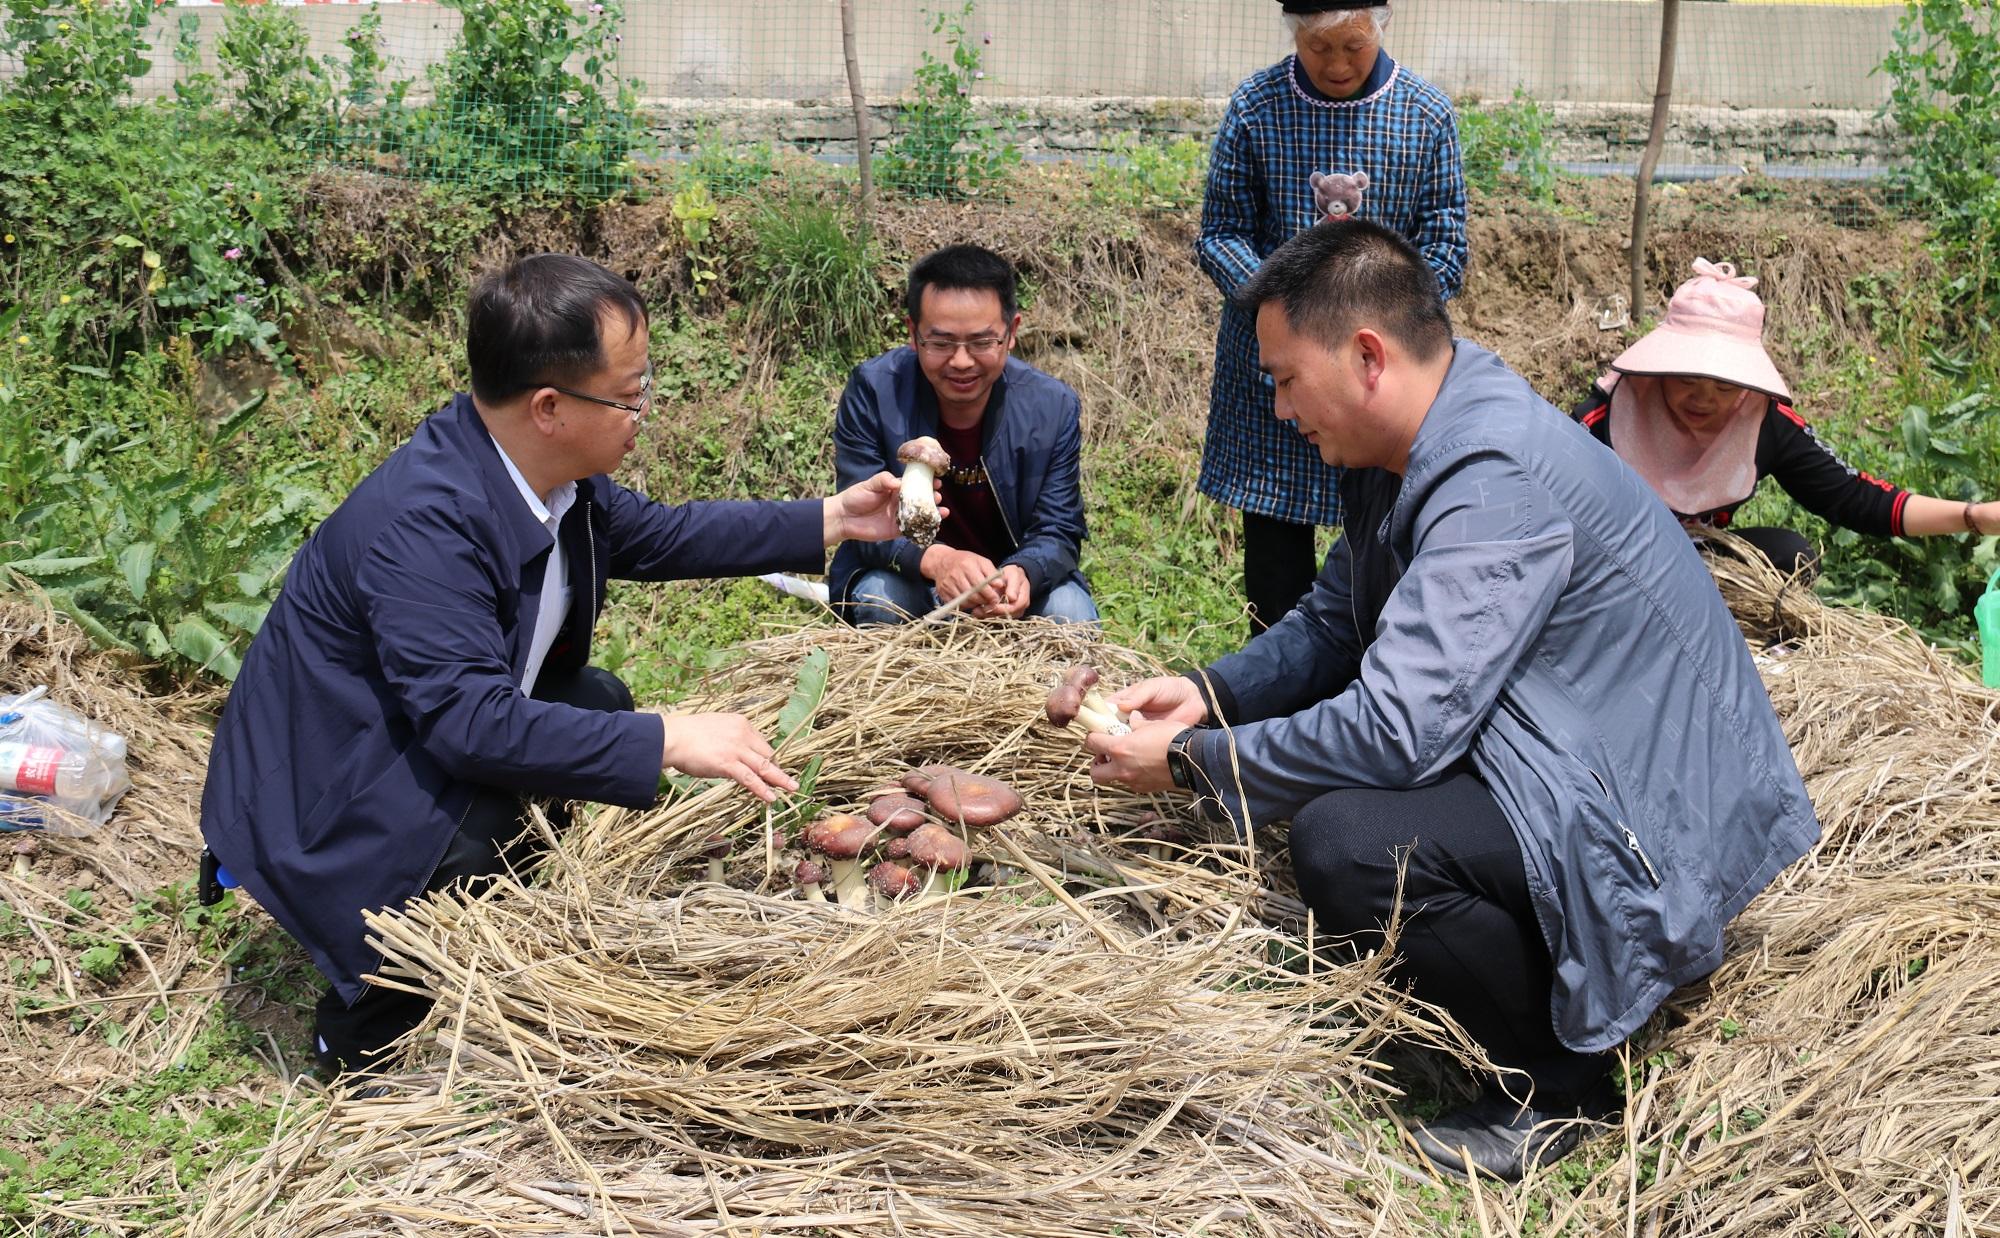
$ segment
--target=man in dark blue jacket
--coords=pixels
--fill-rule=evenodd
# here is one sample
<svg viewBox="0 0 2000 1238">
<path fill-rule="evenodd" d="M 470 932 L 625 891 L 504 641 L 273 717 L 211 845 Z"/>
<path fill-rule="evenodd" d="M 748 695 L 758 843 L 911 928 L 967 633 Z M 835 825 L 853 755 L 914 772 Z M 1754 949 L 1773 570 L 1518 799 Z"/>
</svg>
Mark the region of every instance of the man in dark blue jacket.
<svg viewBox="0 0 2000 1238">
<path fill-rule="evenodd" d="M 957 245 L 932 253 L 911 268 L 906 298 L 910 343 L 856 367 L 841 398 L 834 432 L 838 483 L 846 487 L 887 468 L 900 472 L 898 449 L 911 438 L 935 437 L 952 460 L 940 474 L 945 517 L 934 544 L 925 548 L 908 539 L 842 546 L 834 558 L 829 581 L 838 609 L 855 623 L 895 623 L 974 589 L 963 608 L 974 617 L 1040 616 L 1065 621 L 1094 621 L 1098 615 L 1077 564 L 1085 527 L 1080 489 L 1081 430 L 1078 395 L 1067 385 L 1010 356 L 1020 319 L 1015 303 L 1015 272 L 1005 258 L 977 246 Z"/>
<path fill-rule="evenodd" d="M 486 877 L 525 857 L 515 846 L 528 797 L 590 800 L 640 808 L 654 802 L 662 770 L 734 780 L 765 801 L 797 784 L 773 762 L 773 747 L 741 716 L 638 713 L 622 682 L 585 664 L 608 578 L 653 580 L 821 568 L 826 546 L 846 539 L 894 536 L 897 480 L 882 473 L 823 501 L 655 503 L 608 478 L 630 450 L 653 397 L 645 307 L 630 284 L 579 258 L 540 254 L 482 282 L 469 305 L 467 347 L 473 394 L 455 396 L 361 484 L 303 546 L 240 671 L 216 732 L 201 813 L 208 848 L 305 948 L 332 984 L 317 1013 L 320 1065 L 330 1073 L 367 1066 L 375 1053 L 422 1019 L 422 1000 L 362 983 L 380 957 L 364 940 L 362 910 L 394 906 L 454 881 Z"/>
</svg>

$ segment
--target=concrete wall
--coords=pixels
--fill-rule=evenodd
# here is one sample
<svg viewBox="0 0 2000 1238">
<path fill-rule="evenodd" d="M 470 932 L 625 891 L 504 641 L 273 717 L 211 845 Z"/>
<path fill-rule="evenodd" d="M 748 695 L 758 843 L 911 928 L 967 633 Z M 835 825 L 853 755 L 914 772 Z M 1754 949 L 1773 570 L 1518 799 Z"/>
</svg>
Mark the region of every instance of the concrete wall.
<svg viewBox="0 0 2000 1238">
<path fill-rule="evenodd" d="M 1121 132 L 1208 134 L 1237 81 L 1288 51 L 1289 43 L 1272 0 L 980 0 L 970 27 L 988 72 L 977 96 L 1025 117 L 1017 136 L 1029 153 L 1098 152 Z M 1887 134 L 1874 115 L 1890 85 L 1872 70 L 1888 51 L 1901 8 L 1692 1 L 1683 8 L 1670 161 L 1866 165 L 1890 158 Z M 1392 54 L 1463 102 L 1506 101 L 1518 88 L 1557 111 L 1556 152 L 1566 160 L 1630 159 L 1643 136 L 1654 81 L 1660 5 L 1632 0 L 1399 0 L 1387 42 Z M 701 129 L 828 152 L 853 151 L 836 0 L 629 0 L 620 74 L 638 79 L 671 148 Z M 921 10 L 947 8 L 947 0 L 855 0 L 863 76 L 883 135 L 925 49 L 943 51 Z M 386 3 L 379 8 L 390 76 L 417 77 L 452 48 L 460 21 L 456 11 L 432 3 Z M 224 13 L 213 7 L 166 10 L 153 31 L 160 47 L 141 94 L 167 93 L 179 70 L 168 51 L 177 13 L 194 14 L 210 50 Z M 315 54 L 340 54 L 344 33 L 365 9 L 311 4 L 290 10 L 309 30 Z"/>
</svg>

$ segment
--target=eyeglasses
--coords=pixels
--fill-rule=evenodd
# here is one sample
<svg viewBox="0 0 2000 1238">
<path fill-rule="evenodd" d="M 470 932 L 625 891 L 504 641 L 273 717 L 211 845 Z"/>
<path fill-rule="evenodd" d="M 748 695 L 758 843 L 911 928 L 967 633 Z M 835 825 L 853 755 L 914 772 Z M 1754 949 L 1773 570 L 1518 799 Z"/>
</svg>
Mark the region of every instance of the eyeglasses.
<svg viewBox="0 0 2000 1238">
<path fill-rule="evenodd" d="M 918 345 L 927 355 L 939 359 L 949 359 L 962 348 L 975 359 L 989 360 L 1000 354 L 1010 341 L 1005 337 L 981 337 L 963 341 L 924 339 Z"/>
<path fill-rule="evenodd" d="M 653 396 L 653 368 L 650 362 L 640 381 L 641 394 L 639 402 L 635 405 L 600 397 L 554 384 L 546 384 L 549 388 L 571 397 L 628 413 L 642 421 L 650 409 Z"/>
</svg>

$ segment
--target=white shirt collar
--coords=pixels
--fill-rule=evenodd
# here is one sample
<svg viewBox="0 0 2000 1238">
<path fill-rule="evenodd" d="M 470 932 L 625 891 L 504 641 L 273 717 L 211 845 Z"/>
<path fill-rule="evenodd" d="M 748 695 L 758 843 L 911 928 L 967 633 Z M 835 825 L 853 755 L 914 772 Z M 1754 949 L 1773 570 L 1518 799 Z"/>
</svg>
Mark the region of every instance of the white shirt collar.
<svg viewBox="0 0 2000 1238">
<path fill-rule="evenodd" d="M 494 445 L 507 471 L 536 520 L 553 534 L 563 516 L 574 502 L 577 484 L 573 481 L 562 483 L 551 492 L 549 502 L 545 504 L 529 484 L 520 470 L 496 438 Z"/>
</svg>

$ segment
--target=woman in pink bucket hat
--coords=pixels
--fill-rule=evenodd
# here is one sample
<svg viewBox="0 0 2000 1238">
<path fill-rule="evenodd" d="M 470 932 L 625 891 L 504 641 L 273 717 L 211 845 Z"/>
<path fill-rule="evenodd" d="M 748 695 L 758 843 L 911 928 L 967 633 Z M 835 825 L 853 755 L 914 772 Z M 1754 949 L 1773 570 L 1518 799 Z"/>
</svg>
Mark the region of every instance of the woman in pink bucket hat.
<svg viewBox="0 0 2000 1238">
<path fill-rule="evenodd" d="M 1920 536 L 1964 532 L 2000 534 L 2000 501 L 1975 505 L 1917 495 L 1847 465 L 1819 439 L 1792 406 L 1788 385 L 1762 346 L 1764 307 L 1754 291 L 1757 279 L 1739 275 L 1732 263 L 1693 262 L 1695 276 L 1676 289 L 1663 322 L 1620 355 L 1573 416 L 1642 476 L 1685 525 L 1726 528 L 1763 478 L 1770 475 L 1800 505 L 1836 525 L 1877 536 Z M 1794 530 L 1771 527 L 1731 528 L 1756 546 L 1783 572 L 1812 571 L 1819 557 L 1809 542 Z"/>
</svg>

